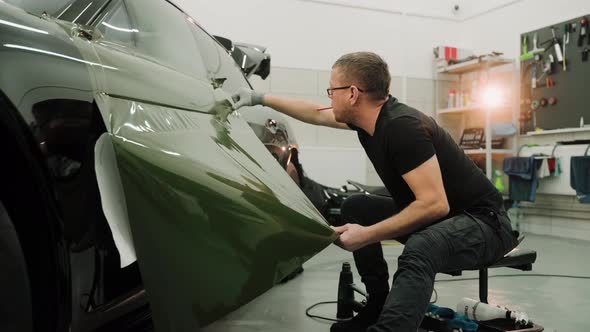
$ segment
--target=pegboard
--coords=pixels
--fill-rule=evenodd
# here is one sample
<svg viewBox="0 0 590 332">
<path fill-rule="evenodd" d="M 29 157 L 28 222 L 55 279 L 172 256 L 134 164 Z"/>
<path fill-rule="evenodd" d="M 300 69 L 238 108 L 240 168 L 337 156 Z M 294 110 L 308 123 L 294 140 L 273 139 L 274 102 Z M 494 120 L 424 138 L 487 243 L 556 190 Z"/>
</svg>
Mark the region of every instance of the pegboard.
<svg viewBox="0 0 590 332">
<path fill-rule="evenodd" d="M 521 99 L 520 108 L 520 129 L 521 135 L 539 128 L 545 130 L 565 128 L 578 128 L 583 117 L 585 125 L 590 123 L 590 52 L 588 56 L 588 60 L 584 62 L 582 58 L 584 49 L 590 50 L 590 31 L 586 22 L 586 35 L 581 37 L 582 27 L 581 22 L 583 18 L 590 18 L 589 14 L 525 33 L 520 36 L 521 56 L 523 52 L 523 38 L 527 36 L 527 49 L 530 53 L 534 48 L 533 41 L 536 33 L 538 48 L 545 48 L 545 51 L 540 53 L 540 59 L 520 59 L 520 66 Z M 563 54 L 565 48 L 565 62 L 566 67 L 564 71 L 564 62 L 559 62 L 553 41 L 552 27 L 554 27 L 555 35 Z M 569 33 L 569 42 L 564 46 L 564 41 L 566 25 L 571 30 L 575 23 L 575 31 Z M 545 65 L 551 55 L 555 61 L 550 65 L 551 71 L 549 75 L 544 73 Z M 534 70 L 536 70 L 536 88 L 532 88 L 533 83 L 532 79 Z M 547 76 L 553 80 L 553 86 L 547 86 Z M 543 100 L 547 102 L 545 106 L 534 107 L 535 103 L 543 104 Z M 550 104 L 551 98 L 555 98 L 556 104 Z M 581 47 L 578 43 L 581 38 Z"/>
</svg>

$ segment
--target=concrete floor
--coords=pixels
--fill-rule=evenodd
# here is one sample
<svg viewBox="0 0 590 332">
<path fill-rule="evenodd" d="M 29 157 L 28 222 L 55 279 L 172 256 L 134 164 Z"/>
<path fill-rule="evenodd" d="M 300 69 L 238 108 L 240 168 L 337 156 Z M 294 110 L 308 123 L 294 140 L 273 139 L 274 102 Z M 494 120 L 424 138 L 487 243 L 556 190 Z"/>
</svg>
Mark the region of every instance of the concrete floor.
<svg viewBox="0 0 590 332">
<path fill-rule="evenodd" d="M 562 274 L 582 276 L 590 276 L 590 242 L 543 236 L 528 235 L 520 247 L 534 249 L 539 255 L 531 273 L 506 268 L 490 269 L 490 276 L 515 274 L 519 277 L 492 277 L 489 281 L 489 303 L 499 304 L 528 313 L 533 321 L 545 327 L 545 331 L 553 332 L 584 331 L 590 329 L 590 321 L 586 320 L 587 310 L 590 306 L 590 279 L 526 276 L 528 274 Z M 222 319 L 201 330 L 205 332 L 293 331 L 311 332 L 328 331 L 331 323 L 309 318 L 305 314 L 306 308 L 317 302 L 336 300 L 338 278 L 342 262 L 347 261 L 353 262 L 351 254 L 335 246 L 331 245 L 304 265 L 305 271 L 301 275 L 285 284 L 279 285 Z M 478 284 L 476 280 L 449 282 L 436 282 L 435 287 L 438 293 L 438 305 L 455 308 L 458 301 L 463 297 L 478 298 Z M 397 258 L 404 247 L 394 242 L 384 246 L 384 251 L 392 276 L 397 266 Z M 327 304 L 316 308 L 311 312 L 317 315 L 335 317 L 336 304 Z M 449 280 L 461 278 L 477 277 L 477 272 L 466 272 L 463 276 L 454 278 L 441 274 L 437 275 L 437 280 Z M 355 273 L 355 282 L 360 283 L 360 278 Z"/>
</svg>

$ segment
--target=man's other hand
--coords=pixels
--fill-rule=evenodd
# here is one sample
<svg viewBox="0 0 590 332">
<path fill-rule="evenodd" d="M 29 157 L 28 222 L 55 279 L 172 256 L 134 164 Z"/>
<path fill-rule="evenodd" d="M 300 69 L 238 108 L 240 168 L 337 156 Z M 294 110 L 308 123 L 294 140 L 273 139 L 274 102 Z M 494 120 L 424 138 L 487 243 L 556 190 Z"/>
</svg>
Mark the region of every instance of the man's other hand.
<svg viewBox="0 0 590 332">
<path fill-rule="evenodd" d="M 264 93 L 259 93 L 253 90 L 246 88 L 240 88 L 232 97 L 234 103 L 234 109 L 236 110 L 244 106 L 248 106 L 261 105 L 263 104 L 263 99 Z"/>
<path fill-rule="evenodd" d="M 368 228 L 357 224 L 347 224 L 337 227 L 331 227 L 334 231 L 340 234 L 339 238 L 336 240 L 335 244 L 346 250 L 350 251 L 354 251 L 363 247 L 371 243 L 371 238 L 370 233 Z"/>
</svg>

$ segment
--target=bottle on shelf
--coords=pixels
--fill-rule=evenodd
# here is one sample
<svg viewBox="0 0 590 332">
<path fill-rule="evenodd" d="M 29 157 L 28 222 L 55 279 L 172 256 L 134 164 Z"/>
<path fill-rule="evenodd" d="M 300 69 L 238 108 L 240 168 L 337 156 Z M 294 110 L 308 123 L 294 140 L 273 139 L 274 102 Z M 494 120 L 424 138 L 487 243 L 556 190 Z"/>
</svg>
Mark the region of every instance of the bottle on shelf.
<svg viewBox="0 0 590 332">
<path fill-rule="evenodd" d="M 450 89 L 448 95 L 448 101 L 447 108 L 453 108 L 455 107 L 455 103 L 456 93 L 454 89 Z"/>
<path fill-rule="evenodd" d="M 500 170 L 497 169 L 493 171 L 494 181 L 494 185 L 499 192 L 502 193 L 504 192 L 505 188 L 505 187 L 502 180 L 502 174 Z"/>
<path fill-rule="evenodd" d="M 478 98 L 477 99 L 478 85 L 478 80 L 476 79 L 472 81 L 471 86 L 471 90 L 470 94 L 471 98 L 471 101 L 476 103 Z"/>
</svg>

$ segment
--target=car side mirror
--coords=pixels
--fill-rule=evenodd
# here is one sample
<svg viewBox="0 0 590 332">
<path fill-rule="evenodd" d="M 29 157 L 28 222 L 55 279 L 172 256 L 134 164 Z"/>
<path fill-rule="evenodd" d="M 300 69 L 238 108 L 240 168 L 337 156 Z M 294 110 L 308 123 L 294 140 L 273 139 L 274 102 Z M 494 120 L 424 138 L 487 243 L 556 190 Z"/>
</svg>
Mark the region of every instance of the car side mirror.
<svg viewBox="0 0 590 332">
<path fill-rule="evenodd" d="M 252 74 L 260 76 L 262 79 L 266 79 L 270 73 L 270 64 L 271 58 L 270 54 L 266 53 L 266 47 L 251 44 L 241 43 L 234 43 L 234 54 L 242 53 L 240 57 L 233 57 L 245 73 L 249 78 Z"/>
<path fill-rule="evenodd" d="M 266 53 L 266 47 L 243 43 L 235 43 L 227 38 L 219 36 L 214 36 L 219 43 L 226 49 L 248 79 L 252 74 L 257 75 L 264 79 L 268 77 L 270 73 L 270 62 L 271 58 L 270 54 Z"/>
<path fill-rule="evenodd" d="M 213 36 L 229 53 L 233 52 L 234 48 L 233 42 L 231 40 L 224 37 L 218 36 Z"/>
</svg>

